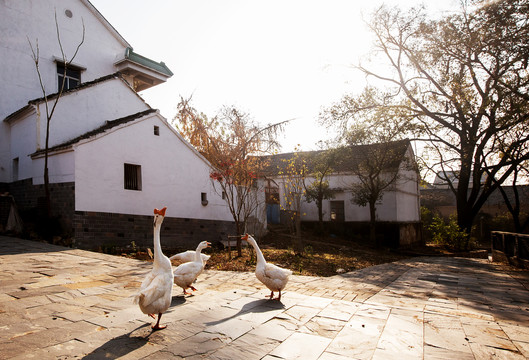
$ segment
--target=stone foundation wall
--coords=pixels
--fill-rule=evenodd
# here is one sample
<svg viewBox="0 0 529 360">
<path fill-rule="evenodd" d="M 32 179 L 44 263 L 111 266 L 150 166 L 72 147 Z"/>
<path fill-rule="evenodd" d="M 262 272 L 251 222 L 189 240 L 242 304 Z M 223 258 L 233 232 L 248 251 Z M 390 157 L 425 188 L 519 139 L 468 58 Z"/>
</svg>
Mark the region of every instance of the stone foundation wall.
<svg viewBox="0 0 529 360">
<path fill-rule="evenodd" d="M 45 214 L 45 194 L 44 185 L 33 185 L 31 179 L 26 179 L 8 184 L 8 191 L 14 198 L 19 212 L 22 216 L 24 221 L 38 222 L 41 217 Z M 71 236 L 73 232 L 73 215 L 75 208 L 75 182 L 68 182 L 66 183 L 54 183 L 50 184 L 50 199 L 52 207 L 52 216 L 57 218 L 65 236 Z"/>
<path fill-rule="evenodd" d="M 106 250 L 132 247 L 132 242 L 141 249 L 153 248 L 153 216 L 146 216 L 110 213 L 76 211 L 74 217 L 74 227 L 75 247 L 91 250 Z M 177 218 L 166 217 L 163 222 L 160 235 L 162 248 L 167 249 L 194 249 L 200 241 L 208 241 L 212 243 L 217 243 L 222 240 L 226 240 L 228 235 L 235 235 L 235 226 L 233 222 Z"/>
<path fill-rule="evenodd" d="M 399 238 L 399 248 L 410 248 L 416 246 L 420 246 L 425 244 L 422 234 L 422 227 L 421 223 L 401 223 L 399 230 L 400 231 Z"/>
<path fill-rule="evenodd" d="M 396 249 L 399 248 L 409 248 L 424 245 L 424 239 L 422 235 L 422 223 L 417 223 L 377 222 L 376 227 L 376 236 L 382 246 Z M 369 222 L 324 222 L 324 227 L 327 232 L 341 236 L 353 238 L 360 238 L 365 240 L 369 239 Z M 302 227 L 313 231 L 318 228 L 318 223 L 311 221 L 302 221 Z"/>
</svg>

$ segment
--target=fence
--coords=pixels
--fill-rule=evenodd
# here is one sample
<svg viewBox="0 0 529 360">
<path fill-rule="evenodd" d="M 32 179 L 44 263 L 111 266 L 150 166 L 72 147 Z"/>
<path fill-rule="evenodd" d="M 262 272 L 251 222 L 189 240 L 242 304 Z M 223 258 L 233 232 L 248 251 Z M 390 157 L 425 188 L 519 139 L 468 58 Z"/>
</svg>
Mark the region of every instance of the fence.
<svg viewBox="0 0 529 360">
<path fill-rule="evenodd" d="M 507 262 L 516 266 L 524 268 L 529 268 L 529 234 L 523 234 L 513 233 L 507 232 L 493 231 L 491 234 L 491 246 L 493 261 Z"/>
</svg>

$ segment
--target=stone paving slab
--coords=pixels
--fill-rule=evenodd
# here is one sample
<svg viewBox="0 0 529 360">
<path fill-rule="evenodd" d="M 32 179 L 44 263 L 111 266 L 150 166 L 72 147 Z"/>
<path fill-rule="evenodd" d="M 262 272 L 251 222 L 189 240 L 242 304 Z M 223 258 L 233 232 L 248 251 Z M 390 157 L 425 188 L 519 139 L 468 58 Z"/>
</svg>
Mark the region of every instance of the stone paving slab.
<svg viewBox="0 0 529 360">
<path fill-rule="evenodd" d="M 264 299 L 270 292 L 250 273 L 204 271 L 196 283 L 197 293 L 184 297 L 180 288 L 174 287 L 171 307 L 161 318 L 167 329 L 151 332 L 152 319 L 143 314 L 131 300 L 152 265 L 148 262 L 0 236 L 0 359 L 162 359 L 298 359 L 333 360 L 356 359 L 529 359 L 529 272 L 477 259 L 422 257 L 377 266 L 327 278 L 292 276 L 280 302 Z"/>
</svg>

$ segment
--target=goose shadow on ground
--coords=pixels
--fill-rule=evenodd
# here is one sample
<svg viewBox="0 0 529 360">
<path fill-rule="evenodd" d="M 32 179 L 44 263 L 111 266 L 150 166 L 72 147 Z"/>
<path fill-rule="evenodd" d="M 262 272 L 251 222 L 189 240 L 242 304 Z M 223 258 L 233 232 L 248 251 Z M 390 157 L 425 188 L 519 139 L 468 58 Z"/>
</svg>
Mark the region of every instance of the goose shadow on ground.
<svg viewBox="0 0 529 360">
<path fill-rule="evenodd" d="M 82 358 L 84 360 L 115 359 L 123 356 L 145 345 L 149 342 L 149 337 L 153 332 L 148 332 L 147 336 L 135 335 L 131 335 L 135 332 L 145 327 L 151 326 L 149 324 L 144 324 L 125 334 L 111 339 Z"/>
<path fill-rule="evenodd" d="M 279 301 L 275 300 L 265 299 L 259 299 L 248 303 L 243 306 L 237 313 L 225 318 L 210 322 L 205 323 L 208 326 L 213 326 L 227 321 L 235 318 L 241 315 L 248 313 L 262 313 L 270 311 L 273 311 L 285 308 L 285 305 Z"/>
<path fill-rule="evenodd" d="M 170 312 L 173 307 L 178 306 L 185 304 L 186 300 L 185 296 L 177 295 L 176 296 L 172 296 L 172 298 L 170 306 L 168 311 L 166 312 Z"/>
</svg>

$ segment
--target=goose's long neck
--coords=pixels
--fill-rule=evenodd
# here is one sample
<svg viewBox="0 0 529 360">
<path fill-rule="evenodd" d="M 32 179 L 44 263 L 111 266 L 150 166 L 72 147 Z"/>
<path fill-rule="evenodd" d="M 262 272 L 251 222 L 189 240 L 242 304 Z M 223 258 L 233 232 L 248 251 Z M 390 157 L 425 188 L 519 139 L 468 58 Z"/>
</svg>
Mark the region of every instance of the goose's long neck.
<svg viewBox="0 0 529 360">
<path fill-rule="evenodd" d="M 266 261 L 262 253 L 262 252 L 257 244 L 254 239 L 254 241 L 250 241 L 251 244 L 255 250 L 257 259 L 257 265 L 263 265 L 267 262 Z"/>
<path fill-rule="evenodd" d="M 160 241 L 160 229 L 161 225 L 155 223 L 154 226 L 154 262 L 157 263 L 161 257 L 163 253 L 162 253 Z"/>
<path fill-rule="evenodd" d="M 195 254 L 195 262 L 201 262 L 202 264 L 201 251 L 202 249 L 199 247 L 197 247 Z"/>
</svg>

